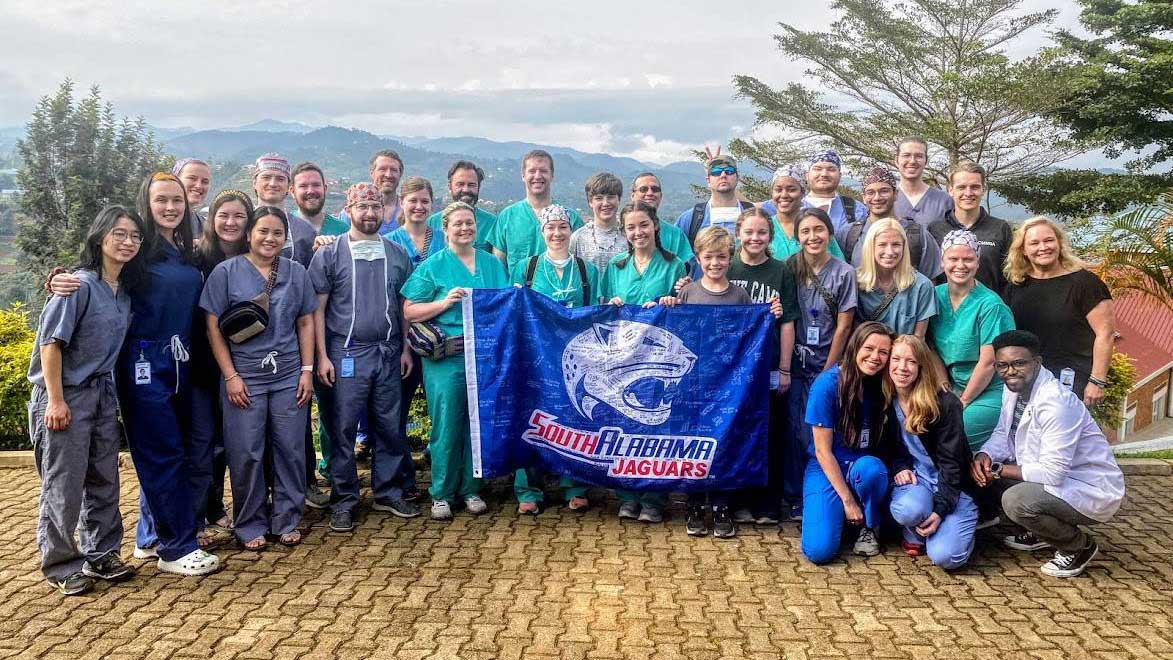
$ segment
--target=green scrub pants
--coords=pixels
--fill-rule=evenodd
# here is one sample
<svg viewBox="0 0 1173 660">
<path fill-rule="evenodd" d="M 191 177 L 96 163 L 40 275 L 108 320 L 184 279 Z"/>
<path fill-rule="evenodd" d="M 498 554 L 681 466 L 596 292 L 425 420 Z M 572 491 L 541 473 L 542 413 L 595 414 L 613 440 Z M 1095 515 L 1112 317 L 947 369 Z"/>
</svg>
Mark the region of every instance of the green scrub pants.
<svg viewBox="0 0 1173 660">
<path fill-rule="evenodd" d="M 963 419 L 968 443 L 971 449 L 976 452 L 990 437 L 999 419 L 1002 399 L 1001 387 L 989 387 L 963 410 Z"/>
<path fill-rule="evenodd" d="M 542 479 L 542 471 L 531 468 L 516 470 L 514 482 L 515 495 L 519 503 L 531 502 L 540 504 L 544 502 L 544 492 L 541 487 Z M 563 489 L 564 496 L 567 501 L 575 497 L 586 497 L 587 486 L 576 482 L 565 476 L 560 478 L 559 487 Z"/>
<path fill-rule="evenodd" d="M 458 498 L 463 499 L 479 493 L 482 481 L 473 476 L 472 453 L 463 354 L 437 360 L 423 359 L 423 378 L 428 407 L 432 423 L 430 439 L 431 467 L 431 483 L 429 491 L 432 500 L 452 503 Z"/>
</svg>

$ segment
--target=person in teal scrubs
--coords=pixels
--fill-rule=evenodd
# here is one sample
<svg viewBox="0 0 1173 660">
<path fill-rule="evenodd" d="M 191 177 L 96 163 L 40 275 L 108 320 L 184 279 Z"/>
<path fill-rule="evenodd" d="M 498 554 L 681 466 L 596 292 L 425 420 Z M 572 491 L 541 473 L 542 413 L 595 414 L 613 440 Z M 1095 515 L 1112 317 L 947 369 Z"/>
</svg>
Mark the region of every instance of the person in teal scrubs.
<svg viewBox="0 0 1173 660">
<path fill-rule="evenodd" d="M 943 362 L 955 393 L 959 396 L 964 407 L 964 425 L 970 448 L 976 451 L 988 440 L 998 420 L 1002 399 L 1003 382 L 994 370 L 993 339 L 1002 333 L 1016 328 L 1012 312 L 998 295 L 976 280 L 979 263 L 978 255 L 980 248 L 975 234 L 963 229 L 951 231 L 942 241 L 942 254 L 947 282 L 935 288 L 938 312 L 929 322 L 929 342 Z"/>
<path fill-rule="evenodd" d="M 503 209 L 499 215 L 493 232 L 488 239 L 494 254 L 506 264 L 507 271 L 511 272 L 518 262 L 545 251 L 545 244 L 540 231 L 536 212 L 550 205 L 554 170 L 553 157 L 543 150 L 533 150 L 522 158 L 522 179 L 526 188 L 526 198 Z M 582 218 L 572 209 L 568 209 L 573 230 L 583 226 Z"/>
<path fill-rule="evenodd" d="M 776 171 L 772 180 L 770 190 L 771 198 L 777 210 L 772 219 L 774 229 L 770 247 L 772 257 L 783 261 L 802 249 L 795 236 L 795 223 L 804 205 L 807 184 L 804 166 L 792 165 L 786 168 L 781 168 Z M 846 261 L 840 247 L 836 241 L 831 240 L 826 251 L 833 257 Z"/>
<path fill-rule="evenodd" d="M 458 160 L 448 170 L 448 189 L 452 201 L 460 201 L 474 207 L 477 225 L 477 237 L 474 245 L 478 249 L 492 253 L 488 239 L 497 223 L 497 216 L 478 207 L 479 193 L 484 177 L 484 171 L 474 163 L 466 160 Z M 437 211 L 427 218 L 428 225 L 443 238 L 443 231 L 441 213 Z"/>
<path fill-rule="evenodd" d="M 659 179 L 653 172 L 644 172 L 636 175 L 632 182 L 631 189 L 631 202 L 644 202 L 658 211 L 663 198 L 663 188 Z M 661 244 L 668 250 L 685 262 L 691 264 L 695 257 L 692 247 L 684 230 L 669 222 L 660 224 L 660 234 Z"/>
<path fill-rule="evenodd" d="M 432 463 L 432 480 L 430 490 L 433 519 L 446 520 L 452 517 L 451 504 L 459 497 L 470 513 L 479 514 L 488 509 L 480 495 L 481 481 L 474 477 L 463 352 L 463 318 L 460 302 L 470 288 L 500 288 L 508 286 L 508 276 L 500 261 L 484 251 L 475 249 L 476 223 L 474 208 L 464 202 L 454 202 L 442 211 L 442 224 L 448 246 L 422 262 L 402 287 L 401 294 L 405 299 L 403 312 L 406 322 L 411 323 L 434 320 L 447 337 L 455 340 L 460 347 L 459 353 L 436 360 L 424 358 L 423 363 L 423 379 L 432 425 L 430 440 Z"/>
<path fill-rule="evenodd" d="M 569 245 L 572 232 L 569 211 L 560 205 L 551 205 L 542 210 L 538 215 L 546 250 L 542 255 L 531 257 L 518 263 L 509 276 L 514 286 L 526 286 L 553 299 L 569 308 L 597 305 L 599 295 L 598 272 L 590 262 L 569 253 Z M 514 486 L 519 505 L 518 514 L 535 515 L 539 512 L 545 499 L 541 487 L 541 471 L 534 469 L 521 469 L 516 472 Z M 566 476 L 559 481 L 570 510 L 580 512 L 589 508 L 586 486 L 575 482 Z"/>
<path fill-rule="evenodd" d="M 662 297 L 672 295 L 675 283 L 689 273 L 688 265 L 661 245 L 660 222 L 653 207 L 641 202 L 631 202 L 620 211 L 620 220 L 629 244 L 628 252 L 616 256 L 609 264 L 600 281 L 601 299 L 615 305 L 633 304 L 651 307 Z M 616 493 L 622 502 L 619 511 L 619 518 L 637 519 L 643 522 L 661 522 L 667 499 L 663 493 L 648 492 L 638 493 L 619 489 Z"/>
</svg>

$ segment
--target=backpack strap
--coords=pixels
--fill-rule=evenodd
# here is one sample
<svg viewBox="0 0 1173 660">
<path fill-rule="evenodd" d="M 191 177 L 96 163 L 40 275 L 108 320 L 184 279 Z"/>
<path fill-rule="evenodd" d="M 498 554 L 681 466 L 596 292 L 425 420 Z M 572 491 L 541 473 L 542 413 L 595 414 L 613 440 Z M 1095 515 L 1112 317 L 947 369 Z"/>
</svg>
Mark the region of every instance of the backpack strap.
<svg viewBox="0 0 1173 660">
<path fill-rule="evenodd" d="M 695 205 L 693 211 L 687 233 L 690 245 L 693 243 L 703 221 L 706 208 L 706 203 L 702 202 Z"/>
<path fill-rule="evenodd" d="M 909 244 L 909 254 L 911 259 L 915 255 L 915 261 L 912 268 L 919 270 L 919 264 L 922 263 L 926 249 L 924 238 L 924 228 L 912 218 L 907 218 L 904 222 L 904 228 L 908 236 Z"/>
<path fill-rule="evenodd" d="M 591 293 L 587 270 L 585 261 L 581 258 L 576 256 L 574 259 L 577 265 L 582 285 L 583 297 L 583 306 L 591 306 Z"/>
<path fill-rule="evenodd" d="M 851 222 L 846 238 L 845 243 L 842 247 L 847 262 L 851 263 L 856 245 L 857 245 L 862 234 L 863 228 L 867 221 L 855 221 Z"/>
<path fill-rule="evenodd" d="M 742 212 L 754 208 L 755 206 L 753 203 L 745 200 L 738 200 L 739 202 L 740 208 Z"/>
<path fill-rule="evenodd" d="M 856 200 L 852 197 L 845 195 L 839 195 L 844 208 L 845 218 L 845 222 L 854 222 L 857 220 L 856 215 Z"/>
<path fill-rule="evenodd" d="M 532 288 L 532 285 L 538 262 L 538 255 L 529 257 L 524 275 L 524 284 L 525 288 Z"/>
</svg>

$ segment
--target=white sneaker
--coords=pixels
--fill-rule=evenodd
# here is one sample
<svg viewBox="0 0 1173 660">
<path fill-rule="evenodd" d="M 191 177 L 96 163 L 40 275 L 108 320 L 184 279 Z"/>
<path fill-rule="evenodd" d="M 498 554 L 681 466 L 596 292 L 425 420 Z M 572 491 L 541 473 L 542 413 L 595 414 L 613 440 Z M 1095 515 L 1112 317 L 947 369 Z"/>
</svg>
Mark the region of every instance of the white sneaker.
<svg viewBox="0 0 1173 660">
<path fill-rule="evenodd" d="M 430 518 L 436 520 L 451 520 L 453 516 L 451 507 L 447 501 L 440 500 L 432 502 Z"/>
<path fill-rule="evenodd" d="M 141 547 L 135 546 L 133 553 L 133 558 L 141 560 L 145 560 L 158 558 L 157 546 L 145 547 Z"/>
<path fill-rule="evenodd" d="M 219 557 L 198 549 L 173 561 L 167 561 L 160 558 L 157 563 L 160 571 L 168 572 L 186 576 L 200 576 L 215 572 L 219 567 Z"/>
<path fill-rule="evenodd" d="M 464 499 L 467 511 L 475 516 L 486 512 L 488 508 L 486 503 L 480 496 L 472 495 Z"/>
</svg>

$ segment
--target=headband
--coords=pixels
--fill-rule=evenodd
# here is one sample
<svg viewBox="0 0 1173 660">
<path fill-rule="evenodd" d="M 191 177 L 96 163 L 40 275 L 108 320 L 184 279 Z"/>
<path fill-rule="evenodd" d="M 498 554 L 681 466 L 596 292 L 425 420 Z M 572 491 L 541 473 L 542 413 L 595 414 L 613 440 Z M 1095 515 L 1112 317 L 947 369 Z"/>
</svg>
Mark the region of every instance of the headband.
<svg viewBox="0 0 1173 660">
<path fill-rule="evenodd" d="M 894 189 L 899 185 L 895 174 L 886 168 L 877 166 L 871 169 L 866 175 L 863 180 L 864 187 L 876 183 L 885 183 L 889 185 Z"/>
<path fill-rule="evenodd" d="M 215 206 L 220 203 L 223 198 L 231 198 L 242 202 L 248 214 L 252 214 L 254 210 L 254 206 L 250 197 L 245 192 L 235 189 L 226 189 L 219 192 L 214 198 L 211 205 Z"/>
<path fill-rule="evenodd" d="M 810 161 L 810 168 L 821 162 L 829 162 L 833 164 L 838 168 L 842 168 L 842 162 L 839 155 L 833 150 L 826 150 L 815 155 Z"/>
<path fill-rule="evenodd" d="M 941 252 L 943 253 L 948 249 L 955 246 L 965 246 L 970 248 L 976 253 L 980 253 L 980 245 L 975 235 L 970 231 L 963 229 L 956 229 L 948 233 L 944 238 L 941 245 Z"/>
</svg>

